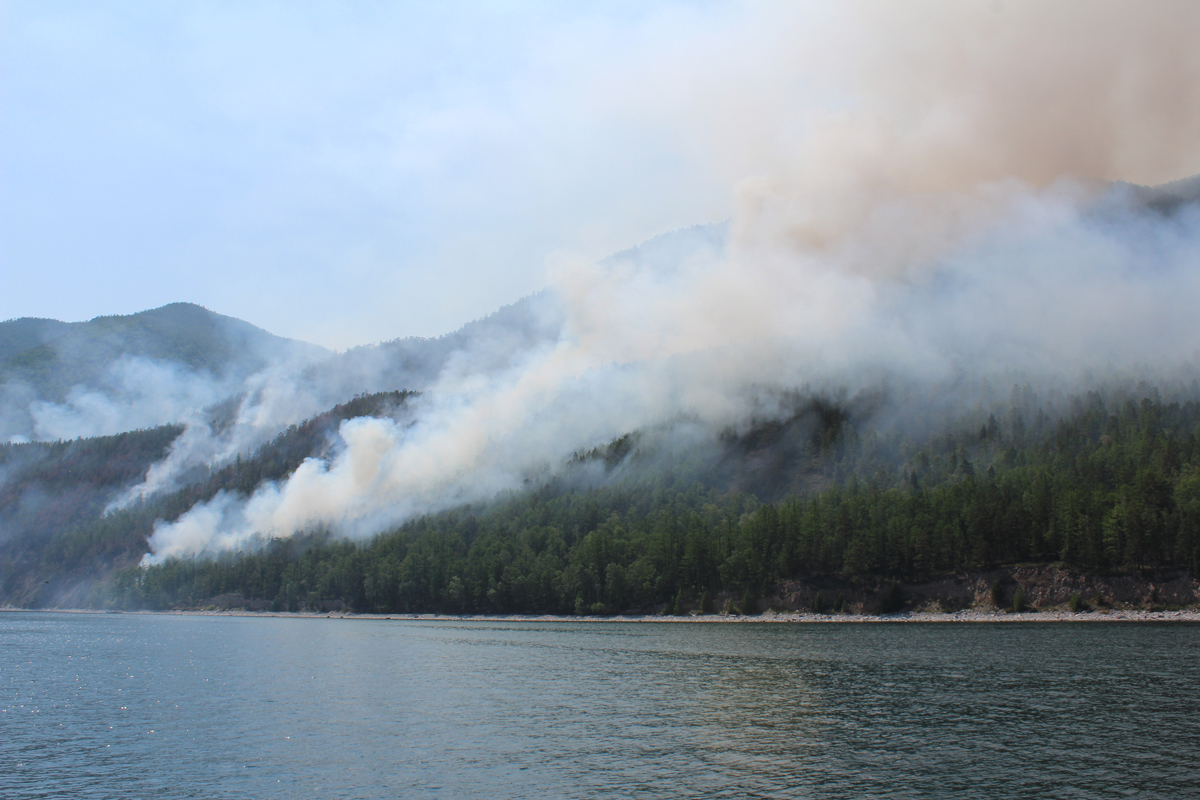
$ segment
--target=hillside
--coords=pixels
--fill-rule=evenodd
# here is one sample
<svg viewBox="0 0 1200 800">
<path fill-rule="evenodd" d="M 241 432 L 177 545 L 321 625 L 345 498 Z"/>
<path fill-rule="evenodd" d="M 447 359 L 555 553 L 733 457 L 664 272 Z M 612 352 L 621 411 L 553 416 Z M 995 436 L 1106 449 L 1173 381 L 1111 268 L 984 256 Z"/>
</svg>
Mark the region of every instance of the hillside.
<svg viewBox="0 0 1200 800">
<path fill-rule="evenodd" d="M 451 373 L 479 378 L 513 368 L 538 349 L 553 346 L 562 336 L 567 317 L 563 302 L 553 289 L 545 289 L 501 308 L 450 333 L 436 337 L 405 337 L 353 348 L 315 364 L 303 371 L 303 382 L 332 401 L 358 393 L 404 389 L 423 392 Z M 610 270 L 627 264 L 659 274 L 668 274 L 691 259 L 714 258 L 724 252 L 728 237 L 727 224 L 694 226 L 662 234 L 639 245 L 605 258 L 600 265 Z"/>
<path fill-rule="evenodd" d="M 894 580 L 912 585 L 1025 564 L 1097 574 L 1197 568 L 1200 398 L 1192 370 L 1173 362 L 1075 378 L 1042 374 L 1038 389 L 1014 386 L 1009 401 L 995 382 L 1023 374 L 993 363 L 977 373 L 968 361 L 940 384 L 902 369 L 825 380 L 805 359 L 821 359 L 821 350 L 688 353 L 672 361 L 630 361 L 608 338 L 620 339 L 623 327 L 597 327 L 595 361 L 576 361 L 561 378 L 554 370 L 565 358 L 590 358 L 567 306 L 576 301 L 547 289 L 439 338 L 402 338 L 311 361 L 319 353 L 194 306 L 177 306 L 74 325 L 17 319 L 0 330 L 0 346 L 11 375 L 26 370 L 28 381 L 9 381 L 32 393 L 41 370 L 104 382 L 100 364 L 141 357 L 189 374 L 233 377 L 187 425 L 8 451 L 0 474 L 1 601 L 31 605 L 94 603 L 119 607 L 194 606 L 219 593 L 292 609 L 336 602 L 356 609 L 599 612 L 697 604 L 702 597 L 782 597 L 790 585 L 825 583 L 863 599 Z M 1184 247 L 1200 194 L 1199 178 L 1159 187 L 1116 186 L 1070 221 L 1073 234 L 1102 228 L 1109 248 L 1152 232 L 1185 257 L 1163 261 L 1165 251 L 1141 251 L 1110 281 L 1132 277 L 1132 287 L 1158 290 L 1193 269 Z M 590 277 L 669 300 L 686 280 L 722 259 L 728 226 L 697 226 L 604 259 Z M 965 292 L 974 304 L 982 273 L 952 282 L 953 263 L 909 309 L 892 296 L 886 310 L 903 317 L 930 311 Z M 169 453 L 172 479 L 154 484 L 141 502 L 101 515 L 98 511 Z M 754 370 L 755 382 L 735 385 L 704 359 L 765 360 L 784 372 Z M 275 370 L 272 384 L 243 392 L 237 377 L 291 357 L 297 371 Z M 1026 330 L 1000 317 L 974 333 L 990 359 L 997 335 Z M 129 449 L 111 470 L 84 456 L 89 450 Z M 640 294 L 616 318 L 636 331 L 643 318 Z M 722 417 L 697 412 L 694 398 L 736 411 Z M 385 420 L 337 431 L 341 421 L 366 416 Z M 155 567 L 134 568 L 153 542 Z M 1104 318 L 1100 346 L 1117 342 Z M 287 481 L 308 457 L 318 464 Z M 644 396 L 657 397 L 664 405 L 646 411 Z M 952 339 L 965 317 L 947 320 Z"/>
<path fill-rule="evenodd" d="M 24 602 L 35 596 L 45 581 L 68 582 L 93 581 L 114 569 L 136 562 L 128 556 L 129 542 L 119 536 L 94 536 L 80 533 L 82 526 L 100 519 L 108 502 L 124 487 L 141 479 L 150 465 L 162 459 L 183 428 L 176 425 L 110 436 L 49 443 L 0 444 L 0 602 Z"/>
<path fill-rule="evenodd" d="M 85 322 L 67 323 L 54 320 L 23 318 L 0 323 L 0 398 L 6 407 L 0 410 L 1 436 L 31 436 L 35 429 L 27 407 L 36 402 L 62 403 L 73 389 L 114 394 L 114 367 L 131 359 L 142 359 L 205 379 L 222 379 L 235 381 L 275 363 L 308 363 L 330 355 L 324 348 L 275 336 L 248 323 L 215 313 L 191 303 L 176 303 L 131 315 L 98 317 Z"/>
<path fill-rule="evenodd" d="M 140 481 L 151 464 L 161 459 L 183 428 L 175 425 L 111 436 L 62 442 L 0 445 L 0 602 L 21 605 L 82 605 L 94 585 L 116 569 L 136 564 L 148 550 L 146 541 L 157 519 L 173 520 L 193 505 L 223 492 L 246 494 L 263 482 L 285 478 L 306 458 L 327 453 L 339 423 L 347 418 L 395 412 L 405 402 L 406 393 L 387 393 L 354 398 L 287 430 L 257 449 L 248 459 L 238 458 L 224 468 L 203 470 L 198 480 L 177 491 L 156 495 L 122 510 L 105 513 L 105 507 L 127 487 Z"/>
<path fill-rule="evenodd" d="M 1062 586 L 1123 587 L 1122 600 L 1159 582 L 1183 581 L 1173 602 L 1195 603 L 1187 588 L 1200 560 L 1200 398 L 1165 401 L 1145 387 L 1070 399 L 1062 415 L 1046 414 L 1036 394 L 1014 393 L 1014 405 L 981 418 L 966 415 L 932 432 L 884 434 L 850 413 L 806 416 L 792 427 L 724 439 L 720 449 L 662 463 L 644 437 L 632 436 L 578 457 L 559 476 L 525 492 L 416 519 L 366 542 L 354 543 L 320 531 L 271 542 L 264 549 L 210 560 L 170 560 L 160 565 L 117 574 L 90 601 L 112 607 L 203 607 L 219 594 L 278 609 L 350 608 L 361 612 L 605 613 L 709 607 L 715 597 L 747 613 L 765 604 L 833 606 L 838 595 L 862 609 L 904 604 L 905 597 L 887 598 L 886 588 L 897 582 L 920 587 L 933 602 L 956 603 L 953 574 L 991 574 L 1009 603 L 1019 565 L 1041 565 L 1097 578 L 1064 583 L 1055 591 L 1030 584 L 1031 597 L 1054 603 Z M 772 467 L 759 474 L 727 472 L 728 459 L 743 460 L 749 446 Z M 765 504 L 753 490 L 781 491 L 781 499 Z"/>
</svg>

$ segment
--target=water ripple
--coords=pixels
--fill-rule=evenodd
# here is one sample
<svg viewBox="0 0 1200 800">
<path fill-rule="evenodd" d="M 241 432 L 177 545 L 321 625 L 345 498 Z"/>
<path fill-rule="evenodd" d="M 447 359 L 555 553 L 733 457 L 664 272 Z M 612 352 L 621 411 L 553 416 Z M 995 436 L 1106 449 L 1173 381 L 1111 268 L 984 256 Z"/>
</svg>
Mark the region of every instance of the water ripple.
<svg viewBox="0 0 1200 800">
<path fill-rule="evenodd" d="M 703 625 L 423 622 L 266 618 L 6 613 L 0 616 L 0 796 L 19 798 L 149 796 L 168 798 L 614 797 L 621 798 L 729 797 L 802 798 L 1177 797 L 1200 794 L 1200 626 L 1179 623 L 980 625 Z"/>
</svg>

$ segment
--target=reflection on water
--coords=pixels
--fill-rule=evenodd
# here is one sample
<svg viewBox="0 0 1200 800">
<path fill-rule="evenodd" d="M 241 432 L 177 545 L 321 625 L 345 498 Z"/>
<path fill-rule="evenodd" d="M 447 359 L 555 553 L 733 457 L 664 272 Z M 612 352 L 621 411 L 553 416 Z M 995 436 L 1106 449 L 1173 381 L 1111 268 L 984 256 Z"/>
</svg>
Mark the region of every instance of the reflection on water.
<svg viewBox="0 0 1200 800">
<path fill-rule="evenodd" d="M 1185 624 L 821 625 L 402 622 L 361 620 L 0 613 L 0 796 L 9 797 L 640 797 L 1092 797 L 1102 795 L 1175 797 L 1200 794 L 1200 627 Z"/>
</svg>

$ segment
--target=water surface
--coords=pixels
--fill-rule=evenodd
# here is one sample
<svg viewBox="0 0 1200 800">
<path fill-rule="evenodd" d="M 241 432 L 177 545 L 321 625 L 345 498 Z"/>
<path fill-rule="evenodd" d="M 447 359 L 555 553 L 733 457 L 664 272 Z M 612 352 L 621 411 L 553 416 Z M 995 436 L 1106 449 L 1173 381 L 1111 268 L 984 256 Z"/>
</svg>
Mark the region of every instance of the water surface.
<svg viewBox="0 0 1200 800">
<path fill-rule="evenodd" d="M 264 798 L 661 797 L 1179 797 L 1200 795 L 1200 626 L 1183 623 L 824 624 L 522 623 L 135 615 L 0 613 L 0 797 Z"/>
</svg>

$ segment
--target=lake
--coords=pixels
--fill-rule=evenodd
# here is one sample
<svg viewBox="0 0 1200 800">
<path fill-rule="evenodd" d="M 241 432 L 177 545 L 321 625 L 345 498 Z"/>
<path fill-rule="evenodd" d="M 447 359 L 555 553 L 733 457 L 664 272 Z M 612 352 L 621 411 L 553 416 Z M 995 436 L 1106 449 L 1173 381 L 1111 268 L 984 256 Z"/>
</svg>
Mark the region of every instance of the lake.
<svg viewBox="0 0 1200 800">
<path fill-rule="evenodd" d="M 764 624 L 452 622 L 303 618 L 9 612 L 0 614 L 0 796 L 7 798 L 90 797 L 223 798 L 706 797 L 921 798 L 938 797 L 1181 797 L 1200 793 L 1200 626 L 1186 623 Z"/>
</svg>

